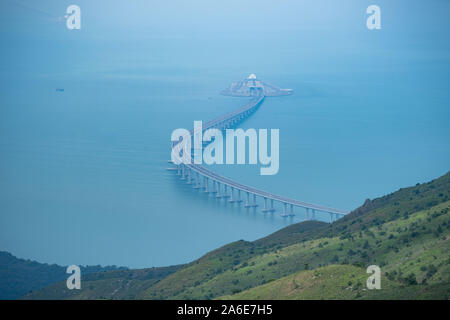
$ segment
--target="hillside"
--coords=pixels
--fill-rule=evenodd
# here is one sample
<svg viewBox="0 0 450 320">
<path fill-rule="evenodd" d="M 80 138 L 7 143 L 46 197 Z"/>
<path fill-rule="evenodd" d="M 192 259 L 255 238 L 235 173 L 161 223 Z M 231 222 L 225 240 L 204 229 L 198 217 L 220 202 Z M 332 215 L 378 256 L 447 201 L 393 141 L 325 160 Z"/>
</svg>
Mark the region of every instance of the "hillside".
<svg viewBox="0 0 450 320">
<path fill-rule="evenodd" d="M 11 299 L 16 299 L 33 290 L 37 290 L 45 287 L 53 283 L 65 280 L 69 276 L 66 272 L 66 267 L 54 264 L 51 265 L 29 260 L 20 259 L 7 252 L 0 251 L 0 300 Z M 96 273 L 113 270 L 124 269 L 113 266 L 102 267 L 100 266 L 80 266 L 82 275 L 86 275 Z"/>
<path fill-rule="evenodd" d="M 382 290 L 367 290 L 365 286 L 368 275 L 363 268 L 351 265 L 329 265 L 331 266 L 321 267 L 314 270 L 302 271 L 257 287 L 232 295 L 221 297 L 221 299 L 270 300 L 284 299 L 289 300 L 311 299 L 315 300 L 326 299 L 407 299 L 440 299 L 448 297 L 448 293 L 450 289 L 450 284 L 422 285 L 406 286 L 397 281 L 388 279 L 383 279 L 382 284 Z"/>
<path fill-rule="evenodd" d="M 71 290 L 67 289 L 65 281 L 52 284 L 44 289 L 29 293 L 22 298 L 27 299 L 135 299 L 137 294 L 149 288 L 162 279 L 182 268 L 184 265 L 181 265 L 167 267 L 153 268 L 130 270 L 120 270 L 108 271 L 82 276 L 81 290 Z"/>
<path fill-rule="evenodd" d="M 130 270 L 127 274 L 108 272 L 103 273 L 115 281 L 105 281 L 94 277 L 90 283 L 84 281 L 81 290 L 67 294 L 62 282 L 26 296 L 27 299 L 54 298 L 88 299 L 92 298 L 183 299 L 245 298 L 281 299 L 340 298 L 356 299 L 360 298 L 375 299 L 431 298 L 440 299 L 448 298 L 450 278 L 450 172 L 443 176 L 430 182 L 399 190 L 383 197 L 368 201 L 347 216 L 331 224 L 314 221 L 308 221 L 292 225 L 261 239 L 251 242 L 241 240 L 212 251 L 199 259 L 166 273 L 157 268 L 161 274 L 150 281 L 138 277 L 130 283 L 127 278 L 139 271 Z M 364 285 L 368 276 L 364 269 L 371 264 L 380 265 L 382 272 L 382 289 L 368 292 Z"/>
</svg>

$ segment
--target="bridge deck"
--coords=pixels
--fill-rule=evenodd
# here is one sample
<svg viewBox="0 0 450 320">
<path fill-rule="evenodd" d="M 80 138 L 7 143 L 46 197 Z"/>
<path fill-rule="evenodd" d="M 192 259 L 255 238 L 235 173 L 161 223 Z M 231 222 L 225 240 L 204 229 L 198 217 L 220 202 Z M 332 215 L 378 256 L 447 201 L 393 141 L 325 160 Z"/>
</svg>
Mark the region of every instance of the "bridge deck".
<svg viewBox="0 0 450 320">
<path fill-rule="evenodd" d="M 192 164 L 183 164 L 187 168 L 197 173 L 202 176 L 222 184 L 260 197 L 269 199 L 294 206 L 340 215 L 346 215 L 348 212 L 330 207 L 314 204 L 278 195 L 237 182 L 229 178 L 217 174 L 201 165 L 190 163 Z M 262 94 L 252 99 L 251 101 L 242 107 L 235 111 L 228 113 L 210 121 L 206 122 L 203 126 L 202 131 L 206 130 L 210 128 L 218 127 L 222 124 L 225 124 L 239 117 L 257 109 L 264 100 L 265 96 Z M 182 148 L 177 146 L 179 144 L 174 142 L 172 146 L 175 148 Z M 193 128 L 190 132 L 191 136 L 195 133 Z M 180 154 L 177 151 L 176 154 Z"/>
</svg>

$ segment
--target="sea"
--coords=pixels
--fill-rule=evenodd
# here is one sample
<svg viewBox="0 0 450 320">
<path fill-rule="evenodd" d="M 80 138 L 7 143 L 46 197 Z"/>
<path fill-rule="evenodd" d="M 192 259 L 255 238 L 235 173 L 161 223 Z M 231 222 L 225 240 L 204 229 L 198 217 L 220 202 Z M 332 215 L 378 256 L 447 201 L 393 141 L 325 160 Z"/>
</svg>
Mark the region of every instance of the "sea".
<svg viewBox="0 0 450 320">
<path fill-rule="evenodd" d="M 368 30 L 366 8 L 374 1 L 291 1 L 275 3 L 271 1 L 168 1 L 136 1 L 130 2 L 78 1 L 81 11 L 81 30 L 67 30 L 64 14 L 69 1 L 40 1 L 3 1 L 0 5 L 0 71 L 0 248 L 21 258 L 65 265 L 115 265 L 136 268 L 171 265 L 189 262 L 220 246 L 242 239 L 252 241 L 305 219 L 305 211 L 295 207 L 293 218 L 281 218 L 282 205 L 275 203 L 276 213 L 263 213 L 261 199 L 258 208 L 247 208 L 195 189 L 170 170 L 170 134 L 177 128 L 191 129 L 195 120 L 206 121 L 243 106 L 249 99 L 219 95 L 222 89 L 254 72 L 260 80 L 295 91 L 292 96 L 267 97 L 256 113 L 239 126 L 244 129 L 280 129 L 279 173 L 271 176 L 261 176 L 258 165 L 214 165 L 212 169 L 221 174 L 254 187 L 304 201 L 350 211 L 371 199 L 442 176 L 450 169 L 450 55 L 450 23 L 445 15 L 450 3 L 443 1 L 380 1 L 382 29 Z M 317 212 L 317 220 L 329 222 L 329 214 Z"/>
</svg>

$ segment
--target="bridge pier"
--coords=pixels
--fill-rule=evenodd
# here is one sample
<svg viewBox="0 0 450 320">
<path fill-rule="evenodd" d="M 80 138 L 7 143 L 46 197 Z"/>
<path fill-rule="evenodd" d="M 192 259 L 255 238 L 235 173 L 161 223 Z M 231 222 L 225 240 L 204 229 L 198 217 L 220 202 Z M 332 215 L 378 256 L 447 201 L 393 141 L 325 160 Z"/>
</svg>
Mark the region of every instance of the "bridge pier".
<svg viewBox="0 0 450 320">
<path fill-rule="evenodd" d="M 246 201 L 244 207 L 248 208 L 249 206 L 250 208 L 249 199 L 249 192 L 246 192 Z"/>
<path fill-rule="evenodd" d="M 268 198 L 264 197 L 264 207 L 262 211 L 265 212 L 269 211 L 267 207 L 267 199 Z"/>
<path fill-rule="evenodd" d="M 183 164 L 179 165 L 181 166 L 181 180 L 185 180 L 185 168 Z"/>
<path fill-rule="evenodd" d="M 230 197 L 229 202 L 232 203 L 234 202 L 233 196 L 234 190 L 234 188 L 232 187 L 230 187 Z"/>
<path fill-rule="evenodd" d="M 188 168 L 187 183 L 187 184 L 191 184 L 191 169 Z"/>
<path fill-rule="evenodd" d="M 217 193 L 216 185 L 216 181 L 214 180 L 212 180 L 213 186 L 213 190 L 210 192 L 214 193 Z"/>
<path fill-rule="evenodd" d="M 256 202 L 256 194 L 253 194 L 253 205 L 251 206 L 256 207 L 258 206 Z"/>
<path fill-rule="evenodd" d="M 283 205 L 283 212 L 281 216 L 283 217 L 287 217 L 288 216 L 287 213 L 287 203 L 284 202 Z"/>
<path fill-rule="evenodd" d="M 269 211 L 273 213 L 274 211 L 275 213 L 274 204 L 274 200 L 273 199 L 269 199 L 271 200 L 271 206 Z"/>
<path fill-rule="evenodd" d="M 208 190 L 209 182 L 207 177 L 205 175 L 204 180 L 204 187 L 205 191 L 203 192 L 207 193 L 209 192 Z"/>
<path fill-rule="evenodd" d="M 196 172 L 196 179 L 194 188 L 196 189 L 200 188 L 199 174 L 200 173 Z"/>
<path fill-rule="evenodd" d="M 216 198 L 220 198 L 222 197 L 220 193 L 221 187 L 221 185 L 218 181 L 217 184 L 217 191 Z"/>
<path fill-rule="evenodd" d="M 309 220 L 309 208 L 305 208 L 306 210 L 306 219 L 304 220 Z"/>
<path fill-rule="evenodd" d="M 316 220 L 315 211 L 315 209 L 312 209 L 312 220 Z"/>
<path fill-rule="evenodd" d="M 291 203 L 290 205 L 290 214 L 288 215 L 293 216 L 295 216 L 294 213 L 293 205 Z"/>
<path fill-rule="evenodd" d="M 225 184 L 224 185 L 224 193 L 223 198 L 228 198 L 229 196 L 227 193 L 228 186 Z"/>
<path fill-rule="evenodd" d="M 238 203 L 242 202 L 241 197 L 241 191 L 242 190 L 238 189 L 238 197 L 236 201 Z"/>
<path fill-rule="evenodd" d="M 330 223 L 334 222 L 333 221 L 333 213 L 329 213 L 330 215 Z"/>
</svg>

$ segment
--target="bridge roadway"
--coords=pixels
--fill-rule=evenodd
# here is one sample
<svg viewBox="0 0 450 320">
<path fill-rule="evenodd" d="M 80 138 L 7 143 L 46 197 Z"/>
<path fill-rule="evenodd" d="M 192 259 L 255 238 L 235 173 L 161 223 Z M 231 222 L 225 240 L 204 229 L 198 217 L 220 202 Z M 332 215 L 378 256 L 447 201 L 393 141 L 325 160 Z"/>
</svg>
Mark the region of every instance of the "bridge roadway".
<svg viewBox="0 0 450 320">
<path fill-rule="evenodd" d="M 192 161 L 190 164 L 179 164 L 176 169 L 183 180 L 187 178 L 189 184 L 195 178 L 195 188 L 204 188 L 206 192 L 217 193 L 216 198 L 230 198 L 229 202 L 242 202 L 241 197 L 241 192 L 246 193 L 246 198 L 245 207 L 257 207 L 256 197 L 261 197 L 264 201 L 264 205 L 263 212 L 274 212 L 274 200 L 284 205 L 282 216 L 294 216 L 293 208 L 298 207 L 306 209 L 306 219 L 315 219 L 315 215 L 316 211 L 322 212 L 330 214 L 330 222 L 331 222 L 349 213 L 348 212 L 330 207 L 314 204 L 278 195 L 242 184 L 226 177 L 220 175 Z M 203 124 L 202 131 L 212 128 L 223 130 L 231 127 L 238 122 L 243 120 L 256 111 L 263 102 L 265 98 L 264 94 L 261 92 L 245 105 L 237 110 L 226 114 Z M 172 143 L 172 147 L 176 155 L 180 155 L 181 147 L 179 142 L 188 137 L 184 137 L 178 141 Z M 191 128 L 190 137 L 199 132 Z M 209 179 L 213 184 L 213 189 L 209 192 Z M 221 194 L 220 185 L 224 185 L 224 194 Z M 238 191 L 237 199 L 234 199 L 234 190 Z M 287 212 L 287 205 L 291 206 L 289 214 Z M 252 204 L 250 201 L 250 195 L 253 195 Z M 270 200 L 270 208 L 268 207 L 267 200 Z M 312 210 L 312 216 L 309 215 L 309 210 Z M 201 178 L 203 178 L 203 186 L 201 186 Z M 230 189 L 230 194 L 227 193 L 228 186 Z"/>
</svg>

